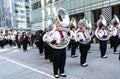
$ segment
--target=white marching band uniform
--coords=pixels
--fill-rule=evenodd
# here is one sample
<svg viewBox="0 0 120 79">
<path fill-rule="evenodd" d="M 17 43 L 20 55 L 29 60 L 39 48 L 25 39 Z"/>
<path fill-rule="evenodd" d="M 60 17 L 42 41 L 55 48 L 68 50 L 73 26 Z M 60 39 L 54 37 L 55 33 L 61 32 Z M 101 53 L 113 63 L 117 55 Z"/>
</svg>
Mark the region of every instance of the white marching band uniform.
<svg viewBox="0 0 120 79">
<path fill-rule="evenodd" d="M 117 28 L 118 27 L 113 27 L 112 33 L 112 37 L 113 41 L 112 39 L 113 43 L 114 54 L 118 54 L 117 47 L 118 47 L 120 42 L 119 43 L 120 39 L 119 41 L 120 32 L 118 31 L 120 28 L 119 27 Z"/>
<path fill-rule="evenodd" d="M 101 54 L 101 58 L 107 58 L 106 54 L 107 46 L 107 40 L 102 41 L 104 40 L 102 40 L 99 40 L 100 48 L 99 46 Z M 106 38 L 108 35 L 108 31 L 105 29 L 100 29 L 98 32 L 98 36 L 102 39 L 102 38 Z"/>
<path fill-rule="evenodd" d="M 71 46 L 71 57 L 73 58 L 78 57 L 76 54 L 76 49 L 78 45 L 76 40 L 75 39 L 75 35 L 76 37 L 75 33 L 75 28 L 71 28 L 74 29 L 74 30 L 70 30 L 70 44 L 69 49 Z"/>
<path fill-rule="evenodd" d="M 108 31 L 104 29 L 105 30 L 99 30 L 98 32 L 98 36 L 102 38 L 103 38 L 103 37 L 108 35 Z"/>
<path fill-rule="evenodd" d="M 77 41 L 82 41 L 80 42 L 84 41 L 83 42 L 88 38 L 90 37 L 90 33 L 88 32 L 84 32 L 84 34 L 82 32 L 78 32 L 80 33 L 77 33 L 76 37 L 77 35 L 76 40 Z M 85 34 L 85 36 L 83 35 Z"/>
<path fill-rule="evenodd" d="M 55 31 L 51 33 L 46 39 L 46 41 L 50 43 L 55 40 L 58 45 L 61 41 L 62 40 L 60 35 L 58 31 Z M 65 34 L 67 33 L 62 31 L 63 37 L 63 38 L 66 37 L 67 34 Z"/>
<path fill-rule="evenodd" d="M 112 36 L 117 36 L 118 34 L 118 29 L 115 27 L 113 27 L 112 34 Z"/>
<path fill-rule="evenodd" d="M 70 39 L 75 40 L 75 32 L 71 30 L 70 31 Z"/>
<path fill-rule="evenodd" d="M 7 40 L 11 40 L 11 36 L 10 33 L 7 37 Z"/>
<path fill-rule="evenodd" d="M 5 36 L 2 34 L 0 34 L 0 47 L 3 48 L 4 48 L 5 43 L 4 38 L 5 40 Z"/>
<path fill-rule="evenodd" d="M 47 37 L 49 34 L 49 32 L 46 32 L 43 36 L 43 41 L 46 42 L 47 42 L 48 38 Z"/>
<path fill-rule="evenodd" d="M 11 35 L 11 38 L 14 42 L 15 40 L 15 35 Z"/>
<path fill-rule="evenodd" d="M 64 75 L 62 76 L 66 76 L 64 73 L 65 71 L 64 70 L 66 59 L 66 49 L 65 48 L 61 49 L 59 49 L 51 48 L 52 52 L 51 50 L 53 57 L 53 65 L 54 75 L 62 74 L 60 75 L 64 74 Z M 55 41 L 53 44 L 57 44 L 56 45 L 61 43 L 61 40 L 67 36 L 67 33 L 61 30 L 62 34 L 58 31 L 57 30 L 53 30 L 49 32 L 48 31 L 48 36 L 46 33 L 46 36 L 42 37 L 47 39 L 45 41 L 52 44 L 52 42 Z"/>
<path fill-rule="evenodd" d="M 0 36 L 0 40 L 1 42 L 4 38 L 2 34 Z"/>
<path fill-rule="evenodd" d="M 81 66 L 85 67 L 89 65 L 86 63 L 87 58 L 87 54 L 89 50 L 90 44 L 90 42 L 86 43 L 87 44 L 82 44 L 81 42 L 85 42 L 86 40 L 90 38 L 90 34 L 89 31 L 88 33 L 86 29 L 84 32 L 78 31 L 79 29 L 75 32 L 79 32 L 77 33 L 76 34 L 76 41 L 78 41 L 79 43 L 79 49 L 81 54 L 80 58 L 80 62 Z"/>
</svg>

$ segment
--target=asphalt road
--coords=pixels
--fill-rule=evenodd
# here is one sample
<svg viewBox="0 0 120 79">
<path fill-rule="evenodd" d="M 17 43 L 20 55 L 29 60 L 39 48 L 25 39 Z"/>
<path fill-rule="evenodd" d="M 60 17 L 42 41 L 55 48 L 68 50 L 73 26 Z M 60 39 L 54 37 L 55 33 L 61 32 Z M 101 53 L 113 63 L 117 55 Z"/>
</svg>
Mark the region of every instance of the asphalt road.
<svg viewBox="0 0 120 79">
<path fill-rule="evenodd" d="M 52 64 L 50 64 L 49 60 L 46 60 L 45 61 L 44 56 L 40 56 L 39 53 L 38 49 L 35 48 L 37 47 L 28 47 L 28 51 L 27 52 L 23 52 L 23 51 L 21 48 L 20 50 L 15 47 L 6 46 L 4 49 L 0 49 L 0 79 L 54 79 L 53 74 L 53 69 Z M 67 50 L 67 57 L 65 71 L 67 75 L 67 77 L 65 78 L 60 77 L 59 79 L 120 79 L 120 62 L 118 59 L 118 54 L 114 54 L 112 48 L 111 50 L 108 44 L 107 54 L 108 58 L 104 59 L 100 57 L 99 45 L 97 44 L 92 44 L 91 48 L 91 52 L 93 53 L 88 53 L 87 62 L 89 66 L 87 67 L 81 67 L 80 64 L 80 54 L 78 48 L 76 52 L 76 54 L 79 56 L 75 58 L 71 58 L 70 55 L 70 50 Z M 120 50 L 120 48 L 117 49 Z"/>
</svg>

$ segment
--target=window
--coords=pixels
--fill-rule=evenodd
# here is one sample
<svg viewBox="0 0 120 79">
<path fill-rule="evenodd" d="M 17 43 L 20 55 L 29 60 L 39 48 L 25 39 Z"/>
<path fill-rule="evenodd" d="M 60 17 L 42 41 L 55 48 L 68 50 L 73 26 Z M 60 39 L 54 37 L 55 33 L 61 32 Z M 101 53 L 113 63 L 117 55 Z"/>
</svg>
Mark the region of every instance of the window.
<svg viewBox="0 0 120 79">
<path fill-rule="evenodd" d="M 28 15 L 29 15 L 29 13 L 25 13 Z"/>
<path fill-rule="evenodd" d="M 15 3 L 15 7 L 22 7 L 20 5 L 16 4 Z"/>
<path fill-rule="evenodd" d="M 37 2 L 33 4 L 32 5 L 32 10 L 34 10 L 38 8 L 38 2 Z"/>
<path fill-rule="evenodd" d="M 39 1 L 33 4 L 32 5 L 32 10 L 34 10 L 40 8 L 41 8 L 41 1 Z M 27 8 L 28 8 L 28 7 L 27 6 Z"/>
<path fill-rule="evenodd" d="M 58 1 L 60 0 L 56 0 L 54 1 Z"/>
<path fill-rule="evenodd" d="M 25 0 L 25 2 L 29 2 L 29 0 Z"/>
<path fill-rule="evenodd" d="M 52 3 L 54 1 L 52 0 L 44 0 L 45 6 L 47 6 L 47 5 Z"/>
<path fill-rule="evenodd" d="M 21 18 L 27 18 L 25 16 L 21 16 Z"/>
<path fill-rule="evenodd" d="M 39 1 L 38 4 L 39 4 L 38 7 L 41 8 L 41 1 Z"/>
<path fill-rule="evenodd" d="M 27 6 L 26 5 L 26 9 L 29 9 L 31 7 Z"/>
<path fill-rule="evenodd" d="M 19 13 L 19 11 L 17 10 L 15 10 L 15 13 Z"/>
<path fill-rule="evenodd" d="M 21 10 L 21 13 L 25 13 L 25 11 L 23 10 Z"/>
</svg>

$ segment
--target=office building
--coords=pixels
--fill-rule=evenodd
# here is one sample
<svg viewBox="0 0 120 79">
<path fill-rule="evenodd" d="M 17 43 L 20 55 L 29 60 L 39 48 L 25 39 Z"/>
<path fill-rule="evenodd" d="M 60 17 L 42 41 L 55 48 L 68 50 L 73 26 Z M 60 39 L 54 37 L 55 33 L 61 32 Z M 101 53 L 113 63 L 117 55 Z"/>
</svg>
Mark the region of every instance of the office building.
<svg viewBox="0 0 120 79">
<path fill-rule="evenodd" d="M 101 14 L 105 17 L 108 22 L 112 19 L 114 14 L 116 14 L 119 18 L 120 16 L 120 0 L 32 0 L 31 3 L 32 8 L 31 17 L 31 24 L 32 30 L 36 30 L 40 29 L 44 30 L 44 28 L 48 26 L 51 22 L 52 17 L 56 10 L 57 9 L 60 7 L 65 8 L 68 12 L 70 16 L 70 18 L 73 17 L 75 18 L 77 22 L 81 19 L 85 17 L 89 20 L 88 21 L 92 23 L 92 26 L 94 30 L 96 27 L 96 23 L 99 18 L 99 17 Z"/>
</svg>

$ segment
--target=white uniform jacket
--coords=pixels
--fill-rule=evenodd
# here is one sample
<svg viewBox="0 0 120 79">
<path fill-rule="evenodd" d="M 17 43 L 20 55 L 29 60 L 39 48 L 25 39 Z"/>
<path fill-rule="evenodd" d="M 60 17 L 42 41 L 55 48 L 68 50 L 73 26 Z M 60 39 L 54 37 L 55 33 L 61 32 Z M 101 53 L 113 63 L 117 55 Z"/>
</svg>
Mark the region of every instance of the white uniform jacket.
<svg viewBox="0 0 120 79">
<path fill-rule="evenodd" d="M 75 40 L 75 32 L 71 30 L 70 31 L 70 39 Z"/>
<path fill-rule="evenodd" d="M 46 41 L 50 43 L 54 40 L 55 40 L 58 45 L 60 43 L 62 39 L 60 33 L 59 32 L 55 30 L 56 31 L 54 31 L 47 37 Z M 64 39 L 67 35 L 67 33 L 62 31 L 63 37 Z"/>
<path fill-rule="evenodd" d="M 76 33 L 76 41 L 80 41 L 78 42 L 82 41 L 82 42 L 89 38 L 90 38 L 90 36 L 89 32 L 85 31 L 83 35 L 83 32 L 78 31 L 80 32 Z M 85 35 L 84 36 L 84 34 L 85 34 Z"/>
<path fill-rule="evenodd" d="M 101 38 L 103 38 L 103 37 L 108 35 L 108 31 L 104 29 L 105 30 L 101 30 L 101 28 L 98 32 L 98 36 Z"/>
<path fill-rule="evenodd" d="M 117 36 L 118 34 L 118 29 L 115 27 L 113 27 L 112 34 L 112 36 Z"/>
</svg>

